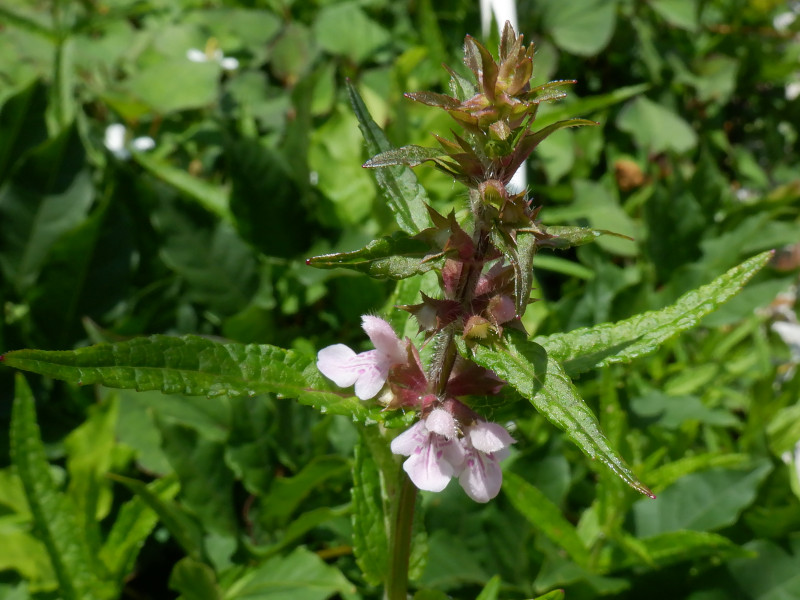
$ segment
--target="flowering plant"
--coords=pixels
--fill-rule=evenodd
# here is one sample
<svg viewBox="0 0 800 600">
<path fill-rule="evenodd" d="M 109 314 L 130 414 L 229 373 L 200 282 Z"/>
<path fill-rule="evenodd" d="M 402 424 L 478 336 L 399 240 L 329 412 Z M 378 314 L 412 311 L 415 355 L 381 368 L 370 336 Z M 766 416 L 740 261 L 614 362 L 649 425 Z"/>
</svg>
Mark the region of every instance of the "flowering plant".
<svg viewBox="0 0 800 600">
<path fill-rule="evenodd" d="M 502 32 L 497 60 L 480 42 L 467 35 L 464 60 L 469 77 L 450 69 L 450 93 L 412 92 L 407 98 L 445 111 L 461 129 L 450 138 L 436 136 L 438 147 L 411 146 L 392 148 L 352 85 L 349 94 L 372 157 L 364 166 L 373 169 L 401 231 L 371 242 L 358 251 L 313 257 L 307 263 L 317 268 L 343 268 L 398 282 L 393 303 L 402 313 L 363 317 L 363 328 L 375 347 L 359 354 L 341 343 L 326 347 L 315 356 L 270 345 L 228 343 L 197 336 L 154 336 L 66 351 L 18 350 L 0 356 L 5 365 L 77 383 L 190 395 L 237 398 L 266 394 L 312 406 L 326 413 L 350 416 L 360 427 L 353 469 L 353 552 L 367 582 L 384 585 L 387 599 L 406 599 L 409 574 L 424 549 L 415 519 L 417 489 L 440 492 L 455 476 L 470 499 L 488 503 L 505 486 L 513 503 L 527 484 L 516 475 L 503 483 L 501 461 L 511 453 L 514 439 L 505 426 L 490 420 L 497 414 L 523 419 L 531 405 L 591 458 L 596 459 L 637 492 L 654 496 L 625 462 L 619 449 L 601 430 L 599 420 L 579 395 L 570 378 L 590 369 L 628 361 L 653 351 L 659 344 L 691 326 L 739 290 L 768 261 L 769 253 L 759 254 L 661 310 L 594 327 L 530 338 L 521 321 L 531 300 L 536 253 L 542 247 L 565 249 L 616 234 L 596 228 L 546 226 L 547 211 L 526 193 L 508 189 L 512 176 L 543 140 L 560 129 L 595 124 L 585 119 L 562 120 L 537 128 L 539 107 L 565 96 L 566 79 L 532 87 L 534 51 L 508 24 Z M 409 168 L 429 163 L 468 189 L 466 206 L 445 215 L 434 209 Z M 530 508 L 552 542 L 560 545 L 580 564 L 603 570 L 603 564 L 562 516 L 542 503 Z M 32 394 L 20 376 L 12 432 L 19 461 L 44 457 L 34 418 Z M 183 545 L 194 548 L 191 534 L 171 510 L 166 483 L 155 489 L 127 481 L 130 489 L 157 511 Z M 109 597 L 103 572 L 91 572 L 75 583 Z M 435 274 L 435 285 L 421 293 L 420 275 Z M 417 340 L 399 337 L 417 327 Z M 33 508 L 43 513 L 51 509 L 46 502 Z M 645 545 L 636 549 L 648 556 Z"/>
</svg>

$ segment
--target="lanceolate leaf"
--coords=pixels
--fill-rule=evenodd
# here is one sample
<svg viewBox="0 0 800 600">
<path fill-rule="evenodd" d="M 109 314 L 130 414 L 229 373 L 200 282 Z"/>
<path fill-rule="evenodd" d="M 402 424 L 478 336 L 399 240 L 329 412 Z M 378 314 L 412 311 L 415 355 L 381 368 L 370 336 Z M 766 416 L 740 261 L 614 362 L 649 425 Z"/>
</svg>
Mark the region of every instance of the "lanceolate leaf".
<svg viewBox="0 0 800 600">
<path fill-rule="evenodd" d="M 19 350 L 7 353 L 0 358 L 8 366 L 79 384 L 99 383 L 109 387 L 141 390 L 159 390 L 165 393 L 179 393 L 187 395 L 254 395 L 262 393 L 273 393 L 282 398 L 297 398 L 300 402 L 331 413 L 347 415 L 362 421 L 369 418 L 386 422 L 377 407 L 370 408 L 346 392 L 334 392 L 317 371 L 312 357 L 268 345 L 221 343 L 195 336 L 175 337 L 157 335 L 114 344 L 101 344 L 72 351 Z"/>
<path fill-rule="evenodd" d="M 67 600 L 90 600 L 116 597 L 116 591 L 108 582 L 102 581 L 96 570 L 98 563 L 92 553 L 82 531 L 78 525 L 77 509 L 64 494 L 58 490 L 52 478 L 36 418 L 33 395 L 23 376 L 19 374 L 16 379 L 16 396 L 13 409 L 11 428 L 11 451 L 13 460 L 23 484 L 24 490 L 40 536 L 46 547 L 59 583 L 61 597 Z"/>
<path fill-rule="evenodd" d="M 311 258 L 306 261 L 308 265 L 320 268 L 346 268 L 365 273 L 377 278 L 402 279 L 431 270 L 438 262 L 422 260 L 430 249 L 425 242 L 410 237 L 403 232 L 398 232 L 390 236 L 385 237 L 372 241 L 363 248 L 352 252 L 322 255 Z"/>
<path fill-rule="evenodd" d="M 634 475 L 618 453 L 612 448 L 599 428 L 598 420 L 582 399 L 561 365 L 555 360 L 537 343 L 526 340 L 523 334 L 510 330 L 503 340 L 492 348 L 477 345 L 473 350 L 473 359 L 480 365 L 491 370 L 507 382 L 552 423 L 561 429 L 590 458 L 600 460 L 631 487 L 642 493 L 653 497 L 651 492 Z"/>
<path fill-rule="evenodd" d="M 363 166 L 367 168 L 373 168 L 400 165 L 405 165 L 410 167 L 417 166 L 427 161 L 434 160 L 447 154 L 442 149 L 433 147 L 426 147 L 414 145 L 409 145 L 397 149 L 393 149 L 377 154 L 367 161 Z"/>
<path fill-rule="evenodd" d="M 566 551 L 574 561 L 580 565 L 587 565 L 589 561 L 589 551 L 579 536 L 575 528 L 563 515 L 560 509 L 542 492 L 519 476 L 513 473 L 505 473 L 503 481 L 503 489 L 506 496 L 517 510 L 537 529 Z"/>
<path fill-rule="evenodd" d="M 567 372 L 572 375 L 586 371 L 594 367 L 629 361 L 652 352 L 662 343 L 677 334 L 697 325 L 698 321 L 739 291 L 752 276 L 761 269 L 772 256 L 772 252 L 768 251 L 749 259 L 708 284 L 685 294 L 673 305 L 659 311 L 646 312 L 616 323 L 606 323 L 590 328 L 577 329 L 567 333 L 538 337 L 534 340 L 545 348 L 550 356 L 562 363 Z"/>
<path fill-rule="evenodd" d="M 427 194 L 419 184 L 415 175 L 408 167 L 397 166 L 378 169 L 374 171 L 376 180 L 397 220 L 399 227 L 408 233 L 414 234 L 432 225 L 425 206 L 428 199 Z M 362 99 L 352 84 L 348 82 L 347 86 L 353 108 L 366 143 L 367 149 L 371 156 L 391 150 L 392 146 L 383 132 L 370 115 Z"/>
<path fill-rule="evenodd" d="M 618 237 L 629 240 L 633 240 L 628 236 L 606 230 L 601 230 L 582 227 L 560 226 L 549 226 L 543 228 L 546 233 L 552 235 L 552 238 L 541 239 L 536 243 L 540 246 L 561 249 L 582 245 L 595 241 L 599 237 L 605 235 L 609 235 Z"/>
</svg>

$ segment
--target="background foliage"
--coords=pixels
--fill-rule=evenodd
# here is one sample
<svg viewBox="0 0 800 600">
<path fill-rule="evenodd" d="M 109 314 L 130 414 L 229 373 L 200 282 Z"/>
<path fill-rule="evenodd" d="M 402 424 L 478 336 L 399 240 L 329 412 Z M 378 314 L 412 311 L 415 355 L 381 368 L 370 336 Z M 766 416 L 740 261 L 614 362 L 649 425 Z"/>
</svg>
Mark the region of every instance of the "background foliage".
<svg viewBox="0 0 800 600">
<path fill-rule="evenodd" d="M 800 488 L 794 466 L 782 460 L 800 438 L 798 359 L 769 326 L 794 314 L 794 297 L 775 297 L 798 281 L 798 102 L 790 99 L 800 71 L 800 20 L 779 29 L 772 19 L 788 10 L 784 2 L 703 0 L 519 1 L 520 30 L 538 43 L 535 79 L 577 78 L 574 95 L 541 111 L 540 125 L 570 116 L 590 117 L 602 126 L 560 132 L 544 143 L 528 166 L 531 191 L 548 224 L 582 224 L 633 236 L 536 256 L 536 302 L 525 317 L 532 335 L 566 331 L 664 307 L 763 249 L 788 248 L 735 299 L 648 358 L 584 373 L 577 382 L 611 440 L 659 500 L 642 499 L 588 460 L 533 411 L 492 415 L 495 420 L 514 418 L 516 445 L 499 499 L 479 507 L 453 489 L 423 497 L 427 560 L 418 555 L 414 574 L 419 598 L 526 598 L 562 587 L 574 598 L 800 599 Z M 355 249 L 396 227 L 371 175 L 360 166 L 368 156 L 343 84 L 349 76 L 394 144 L 432 144 L 431 132 L 447 133 L 447 118 L 403 99 L 402 92 L 441 88 L 448 77 L 440 63 L 457 64 L 464 33 L 478 34 L 478 4 L 461 0 L 431 1 L 203 2 L 185 1 L 6 2 L 0 7 L 0 295 L 4 309 L 0 348 L 66 349 L 139 335 L 197 333 L 239 342 L 266 342 L 309 355 L 333 342 L 361 345 L 360 314 L 394 305 L 394 284 L 347 272 L 306 268 L 307 256 Z M 75 387 L 38 378 L 15 382 L 10 368 L 0 371 L 0 533 L 0 597 L 378 598 L 370 567 L 354 560 L 351 512 L 370 503 L 370 448 L 349 420 L 268 396 L 213 399 Z M 430 169 L 418 169 L 419 180 L 441 210 L 464 205 L 451 181 Z M 106 147 L 106 129 L 117 122 L 126 126 L 128 147 Z M 145 135 L 156 141 L 151 151 L 135 151 L 134 140 Z M 216 49 L 239 62 L 232 71 L 214 57 Z M 71 591 L 62 585 L 69 572 L 85 572 Z M 192 47 L 207 53 L 205 63 L 186 58 Z M 14 393 L 24 408 L 10 427 Z M 379 543 L 356 530 L 355 544 Z"/>
</svg>

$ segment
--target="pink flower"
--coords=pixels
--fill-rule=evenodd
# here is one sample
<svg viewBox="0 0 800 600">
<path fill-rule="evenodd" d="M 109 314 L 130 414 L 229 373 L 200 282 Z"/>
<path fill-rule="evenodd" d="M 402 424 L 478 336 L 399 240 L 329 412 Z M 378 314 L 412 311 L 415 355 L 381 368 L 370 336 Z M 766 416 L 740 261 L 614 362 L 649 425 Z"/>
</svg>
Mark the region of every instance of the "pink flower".
<svg viewBox="0 0 800 600">
<path fill-rule="evenodd" d="M 385 384 L 391 366 L 407 363 L 407 354 L 405 345 L 398 337 L 387 322 L 377 317 L 365 315 L 362 319 L 362 326 L 376 349 L 357 354 L 346 345 L 336 344 L 318 351 L 317 366 L 322 374 L 342 388 L 355 384 L 355 395 L 362 400 L 372 399 Z"/>
<path fill-rule="evenodd" d="M 442 491 L 453 477 L 458 477 L 460 484 L 470 498 L 481 503 L 486 503 L 498 494 L 502 483 L 502 472 L 498 464 L 510 454 L 508 448 L 514 441 L 508 432 L 499 424 L 480 421 L 466 428 L 463 437 L 458 438 L 458 428 L 454 418 L 446 409 L 438 408 L 432 411 L 425 420 L 420 421 L 392 441 L 391 452 L 409 457 L 402 466 L 412 481 L 419 489 L 436 492 Z"/>
<path fill-rule="evenodd" d="M 509 453 L 508 447 L 515 442 L 508 432 L 501 425 L 484 421 L 480 421 L 467 428 L 462 439 L 465 455 L 465 462 L 459 476 L 459 483 L 470 498 L 478 502 L 485 503 L 495 497 L 499 492 L 502 482 L 502 472 L 498 463 L 507 457 Z"/>
<path fill-rule="evenodd" d="M 464 449 L 456 437 L 457 433 L 455 421 L 451 414 L 442 409 L 434 409 L 426 419 L 419 421 L 392 441 L 391 448 L 393 453 L 410 457 L 403 463 L 403 468 L 413 482 L 419 489 L 436 492 L 442 491 L 453 476 L 457 475 L 464 461 Z"/>
</svg>

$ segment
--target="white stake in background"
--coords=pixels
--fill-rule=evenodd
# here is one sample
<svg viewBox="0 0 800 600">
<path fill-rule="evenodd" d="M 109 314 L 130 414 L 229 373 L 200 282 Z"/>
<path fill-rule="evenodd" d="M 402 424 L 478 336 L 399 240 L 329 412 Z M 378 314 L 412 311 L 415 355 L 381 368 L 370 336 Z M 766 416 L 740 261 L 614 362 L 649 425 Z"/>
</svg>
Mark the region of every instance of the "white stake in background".
<svg viewBox="0 0 800 600">
<path fill-rule="evenodd" d="M 493 14 L 498 27 L 501 34 L 506 21 L 509 21 L 514 29 L 519 34 L 519 30 L 515 0 L 480 0 L 481 19 L 482 31 L 484 38 L 488 37 Z M 518 169 L 507 187 L 510 193 L 519 193 L 527 188 L 526 162 L 523 162 L 519 169 Z"/>
</svg>

